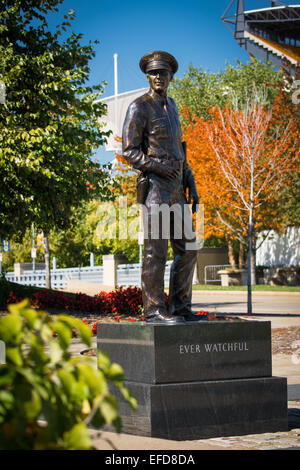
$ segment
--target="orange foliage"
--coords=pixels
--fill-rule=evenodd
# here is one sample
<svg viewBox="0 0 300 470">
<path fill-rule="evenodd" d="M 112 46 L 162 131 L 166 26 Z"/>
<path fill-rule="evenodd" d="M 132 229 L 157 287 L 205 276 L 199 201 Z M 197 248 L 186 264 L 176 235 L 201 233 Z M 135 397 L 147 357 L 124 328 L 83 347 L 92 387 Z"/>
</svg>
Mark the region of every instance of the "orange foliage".
<svg viewBox="0 0 300 470">
<path fill-rule="evenodd" d="M 137 174 L 128 163 L 127 163 L 122 154 L 115 153 L 115 157 L 117 162 L 114 166 L 113 170 L 118 181 L 121 187 L 118 191 L 118 195 L 126 196 L 128 204 L 136 203 L 136 186 Z"/>
<path fill-rule="evenodd" d="M 272 228 L 279 229 L 275 216 L 276 212 L 272 208 L 272 201 L 278 188 L 284 184 L 288 184 L 292 172 L 299 168 L 299 130 L 292 119 L 286 119 L 284 125 L 280 125 L 276 107 L 273 114 L 268 112 L 261 105 L 253 104 L 246 113 L 238 110 L 232 110 L 227 107 L 223 112 L 217 107 L 210 111 L 212 119 L 206 122 L 203 118 L 190 115 L 189 110 L 185 109 L 185 120 L 189 123 L 183 128 L 184 138 L 187 143 L 187 159 L 194 172 L 200 203 L 204 204 L 205 224 L 205 240 L 212 235 L 219 236 L 230 236 L 245 241 L 247 236 L 248 218 L 250 204 L 255 210 L 254 224 L 256 229 Z"/>
<path fill-rule="evenodd" d="M 207 138 L 207 128 L 208 124 L 203 118 L 190 115 L 189 110 L 185 109 L 185 117 L 189 124 L 183 127 L 183 138 L 187 143 L 187 160 L 193 171 L 198 192 L 200 203 L 204 205 L 205 229 L 204 239 L 208 239 L 212 236 L 222 237 L 228 235 L 229 231 L 221 222 L 217 214 L 218 208 L 225 207 L 224 202 L 224 195 L 230 197 L 230 188 L 228 182 L 224 180 L 224 177 L 220 170 L 216 156 Z"/>
</svg>

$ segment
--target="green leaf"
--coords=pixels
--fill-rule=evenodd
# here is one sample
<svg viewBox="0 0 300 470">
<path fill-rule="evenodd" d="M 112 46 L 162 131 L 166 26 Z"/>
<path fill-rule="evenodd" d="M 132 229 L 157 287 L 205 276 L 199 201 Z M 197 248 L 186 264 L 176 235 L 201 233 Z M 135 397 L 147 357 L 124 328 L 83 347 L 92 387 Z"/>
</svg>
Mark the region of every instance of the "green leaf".
<svg viewBox="0 0 300 470">
<path fill-rule="evenodd" d="M 81 339 L 83 343 L 87 345 L 89 347 L 91 346 L 92 334 L 90 327 L 80 320 L 76 318 L 72 317 L 69 317 L 65 315 L 59 315 L 59 320 L 66 323 L 72 327 L 77 329 L 79 333 Z"/>
<path fill-rule="evenodd" d="M 106 373 L 110 366 L 110 359 L 108 354 L 100 350 L 98 350 L 97 357 L 97 364 L 99 369 Z"/>
<path fill-rule="evenodd" d="M 76 380 L 76 378 L 72 372 L 63 370 L 59 370 L 57 374 L 62 384 L 63 388 L 68 395 L 70 400 L 71 400 L 79 406 L 83 406 L 82 405 L 83 400 L 89 396 L 89 392 L 87 384 L 85 382 Z"/>
<path fill-rule="evenodd" d="M 0 387 L 13 384 L 15 377 L 16 374 L 14 370 L 8 369 L 7 365 L 0 365 Z"/>
<path fill-rule="evenodd" d="M 14 404 L 14 397 L 12 393 L 8 391 L 2 390 L 0 392 L 0 403 L 2 403 L 4 404 L 6 409 L 12 409 Z"/>
<path fill-rule="evenodd" d="M 49 395 L 51 395 L 51 391 L 49 391 L 49 382 L 44 379 L 46 378 L 42 377 L 41 377 L 37 374 L 35 369 L 21 367 L 17 369 L 17 370 L 20 375 L 24 377 L 31 387 L 36 389 L 40 396 L 43 400 L 48 401 L 49 399 Z"/>
<path fill-rule="evenodd" d="M 30 343 L 30 349 L 28 353 L 28 357 L 33 361 L 35 362 L 35 365 L 41 367 L 45 365 L 49 362 L 49 357 L 45 351 L 44 346 L 36 343 Z"/>
<path fill-rule="evenodd" d="M 135 412 L 138 408 L 138 406 L 136 398 L 135 398 L 130 390 L 122 384 L 118 386 L 118 388 L 127 402 L 130 404 L 131 407 Z"/>
<path fill-rule="evenodd" d="M 76 381 L 73 375 L 70 371 L 60 369 L 57 373 L 59 379 L 60 379 L 62 386 L 69 395 L 73 395 L 72 394 L 75 389 L 76 385 Z"/>
<path fill-rule="evenodd" d="M 19 349 L 15 347 L 7 347 L 6 350 L 6 360 L 7 364 L 11 363 L 15 365 L 20 367 L 23 365 L 23 361 L 21 353 Z"/>
<path fill-rule="evenodd" d="M 53 341 L 52 341 L 49 346 L 49 352 L 51 364 L 55 364 L 60 362 L 62 358 L 63 354 L 63 351 L 61 347 L 57 342 Z"/>
<path fill-rule="evenodd" d="M 92 343 L 92 333 L 90 327 L 84 323 L 80 320 L 78 320 L 77 324 L 76 328 L 77 327 L 80 337 L 83 343 L 87 345 L 89 347 L 91 347 Z"/>
<path fill-rule="evenodd" d="M 22 316 L 24 309 L 30 307 L 30 302 L 27 298 L 22 301 L 16 304 L 12 304 L 8 305 L 8 309 L 10 313 L 17 314 L 17 315 L 21 314 Z"/>
<path fill-rule="evenodd" d="M 95 370 L 91 365 L 81 363 L 77 365 L 79 372 L 79 379 L 87 384 L 90 389 L 94 395 L 101 395 L 107 392 L 107 383 L 102 373 L 98 370 Z"/>
<path fill-rule="evenodd" d="M 71 343 L 72 337 L 72 331 L 70 327 L 64 323 L 60 321 L 58 321 L 52 324 L 53 331 L 54 330 L 57 334 L 59 343 L 62 349 L 65 350 L 68 348 Z"/>
<path fill-rule="evenodd" d="M 66 447 L 66 449 L 71 450 L 92 450 L 91 440 L 87 427 L 83 423 L 79 423 L 74 426 L 70 431 L 64 433 L 63 437 Z"/>
<path fill-rule="evenodd" d="M 45 324 L 40 324 L 40 335 L 44 343 L 47 343 L 53 340 L 52 335 L 53 331 L 49 325 Z"/>
<path fill-rule="evenodd" d="M 124 378 L 124 374 L 123 369 L 120 365 L 116 363 L 112 363 L 109 368 L 107 372 L 107 377 L 112 381 L 122 381 Z"/>
<path fill-rule="evenodd" d="M 107 395 L 101 403 L 99 408 L 107 424 L 111 424 L 118 416 L 118 403 L 116 397 L 111 395 Z"/>
<path fill-rule="evenodd" d="M 4 341 L 8 347 L 9 343 L 14 343 L 19 340 L 19 335 L 21 331 L 22 327 L 22 320 L 18 315 L 11 313 L 1 318 L 0 323 L 0 339 Z"/>
<path fill-rule="evenodd" d="M 22 315 L 26 320 L 28 324 L 29 328 L 33 329 L 36 327 L 36 323 L 40 321 L 38 318 L 37 312 L 33 309 L 25 308 L 22 311 Z"/>
<path fill-rule="evenodd" d="M 120 417 L 118 416 L 112 423 L 115 428 L 116 432 L 119 433 L 122 431 L 122 422 Z"/>
<path fill-rule="evenodd" d="M 41 400 L 39 395 L 35 389 L 31 389 L 31 399 L 25 402 L 24 405 L 24 409 L 28 420 L 33 420 L 38 418 L 41 410 Z"/>
</svg>

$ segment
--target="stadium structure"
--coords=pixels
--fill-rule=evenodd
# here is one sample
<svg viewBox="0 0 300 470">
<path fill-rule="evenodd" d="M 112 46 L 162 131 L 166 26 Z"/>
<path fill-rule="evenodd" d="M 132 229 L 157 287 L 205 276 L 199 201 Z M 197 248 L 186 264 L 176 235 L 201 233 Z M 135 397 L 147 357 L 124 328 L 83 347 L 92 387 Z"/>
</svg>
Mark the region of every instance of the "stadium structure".
<svg viewBox="0 0 300 470">
<path fill-rule="evenodd" d="M 276 67 L 280 67 L 284 66 L 289 69 L 294 76 L 300 74 L 300 4 L 296 5 L 288 5 L 279 1 L 270 1 L 270 7 L 253 10 L 245 10 L 244 5 L 244 0 L 232 0 L 222 17 L 223 23 L 229 28 L 240 47 L 247 51 L 252 58 L 257 58 L 265 61 L 271 60 Z M 236 13 L 232 16 L 230 12 L 236 3 Z"/>
</svg>

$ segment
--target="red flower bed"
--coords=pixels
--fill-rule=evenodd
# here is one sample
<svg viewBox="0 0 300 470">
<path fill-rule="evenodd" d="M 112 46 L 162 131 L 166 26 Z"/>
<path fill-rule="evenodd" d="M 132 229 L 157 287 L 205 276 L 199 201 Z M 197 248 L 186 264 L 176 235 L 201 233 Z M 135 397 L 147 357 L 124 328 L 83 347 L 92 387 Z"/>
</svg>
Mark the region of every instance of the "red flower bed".
<svg viewBox="0 0 300 470">
<path fill-rule="evenodd" d="M 50 309 L 65 310 L 69 312 L 82 312 L 86 314 L 90 313 L 102 315 L 109 314 L 113 314 L 118 322 L 119 315 L 134 316 L 142 316 L 142 293 L 140 288 L 136 287 L 132 287 L 124 288 L 120 287 L 110 292 L 101 292 L 93 297 L 82 293 L 70 295 L 66 293 L 58 291 L 57 292 L 44 289 L 33 294 L 30 299 L 31 304 L 34 308 L 43 309 Z M 22 299 L 15 296 L 11 291 L 7 301 L 7 305 L 21 301 Z M 169 297 L 165 293 L 166 305 L 167 309 L 169 305 Z"/>
<path fill-rule="evenodd" d="M 76 311 L 90 313 L 96 313 L 103 314 L 107 313 L 109 309 L 109 305 L 104 295 L 106 293 L 101 293 L 93 297 L 81 293 L 72 295 L 72 296 L 62 292 L 53 292 L 45 289 L 41 291 L 33 294 L 30 300 L 33 307 L 43 309 L 54 309 L 71 311 L 76 312 Z"/>
<path fill-rule="evenodd" d="M 23 299 L 20 298 L 15 295 L 13 291 L 12 290 L 9 294 L 9 296 L 7 300 L 7 305 L 10 304 L 14 303 L 18 303 L 22 301 Z"/>
<path fill-rule="evenodd" d="M 139 308 L 142 304 L 142 293 L 140 288 L 134 287 L 129 287 L 125 289 L 121 287 L 110 292 L 106 294 L 107 301 L 109 302 L 111 309 L 111 313 L 116 314 L 135 315 L 139 313 Z"/>
<path fill-rule="evenodd" d="M 200 310 L 197 313 L 196 311 L 196 315 L 208 317 L 209 320 L 216 320 L 216 314 L 210 314 L 208 311 Z"/>
<path fill-rule="evenodd" d="M 206 316 L 210 314 L 209 313 L 208 311 L 200 310 L 196 312 L 196 315 L 202 316 Z"/>
</svg>

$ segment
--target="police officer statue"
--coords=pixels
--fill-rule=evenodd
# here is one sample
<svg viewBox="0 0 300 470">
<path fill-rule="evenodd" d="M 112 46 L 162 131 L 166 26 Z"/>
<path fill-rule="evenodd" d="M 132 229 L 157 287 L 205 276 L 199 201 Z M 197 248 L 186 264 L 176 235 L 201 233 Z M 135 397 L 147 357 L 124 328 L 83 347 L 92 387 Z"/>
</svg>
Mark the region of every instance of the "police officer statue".
<svg viewBox="0 0 300 470">
<path fill-rule="evenodd" d="M 178 69 L 178 63 L 171 54 L 161 51 L 155 51 L 144 55 L 140 61 L 140 68 L 146 74 L 150 87 L 149 92 L 133 101 L 128 108 L 123 129 L 123 156 L 132 167 L 140 172 L 138 180 L 138 202 L 144 204 L 144 255 L 142 273 L 142 290 L 145 321 L 173 324 L 200 319 L 191 312 L 192 281 L 197 254 L 191 216 L 187 215 L 186 208 L 191 201 L 194 213 L 199 202 L 194 178 L 186 159 L 185 151 L 177 108 L 173 99 L 167 96 L 167 90 L 170 82 Z M 174 255 L 174 260 L 171 268 L 169 293 L 170 305 L 168 313 L 165 306 L 164 283 L 165 264 L 167 260 L 168 240 L 162 232 L 163 219 L 168 219 L 170 240 Z M 153 217 L 153 207 L 177 208 L 170 211 L 169 218 L 161 214 L 159 219 Z M 176 227 L 182 229 L 179 236 L 175 235 Z M 186 195 L 187 188 L 189 193 L 189 201 Z"/>
</svg>

